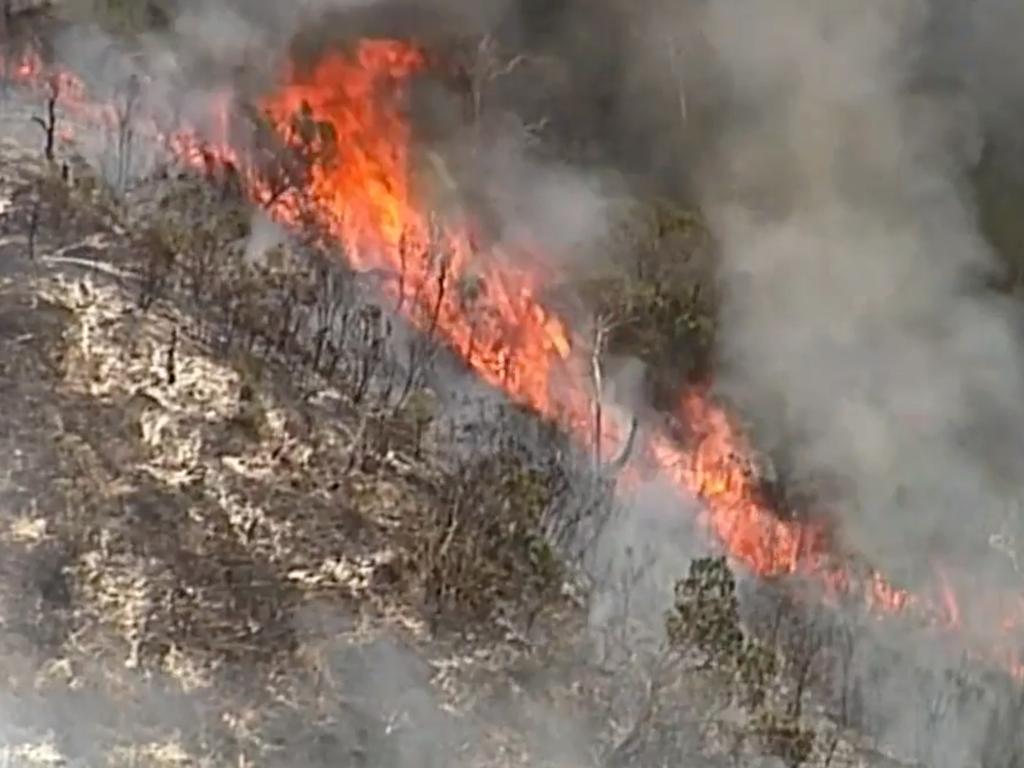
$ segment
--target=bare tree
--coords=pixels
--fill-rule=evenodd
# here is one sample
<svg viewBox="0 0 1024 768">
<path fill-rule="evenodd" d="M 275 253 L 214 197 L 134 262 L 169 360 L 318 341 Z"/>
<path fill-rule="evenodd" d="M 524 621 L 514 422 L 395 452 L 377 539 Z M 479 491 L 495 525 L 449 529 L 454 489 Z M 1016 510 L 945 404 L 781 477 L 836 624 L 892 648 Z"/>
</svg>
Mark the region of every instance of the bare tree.
<svg viewBox="0 0 1024 768">
<path fill-rule="evenodd" d="M 503 57 L 499 51 L 497 43 L 491 34 L 485 34 L 479 41 L 476 48 L 476 54 L 472 62 L 471 77 L 472 119 L 478 123 L 482 114 L 484 93 L 489 84 L 500 78 L 510 74 L 527 60 L 527 55 L 520 54 L 507 58 Z"/>
<path fill-rule="evenodd" d="M 689 112 L 685 86 L 684 75 L 682 68 L 681 55 L 678 42 L 670 38 L 666 45 L 669 57 L 670 69 L 676 88 L 680 121 L 683 128 L 687 125 Z"/>
<path fill-rule="evenodd" d="M 613 326 L 612 321 L 606 316 L 598 316 L 595 322 L 593 347 L 591 357 L 591 373 L 594 392 L 593 417 L 593 458 L 595 472 L 599 472 L 602 465 L 603 406 L 602 402 L 604 386 L 603 381 L 602 358 L 607 339 L 607 335 Z"/>
<path fill-rule="evenodd" d="M 511 74 L 530 59 L 524 54 L 506 55 L 501 51 L 495 37 L 490 33 L 486 33 L 468 44 L 455 68 L 455 87 L 464 94 L 464 117 L 479 138 L 485 106 L 484 102 L 486 93 L 496 81 Z M 544 127 L 544 122 L 534 123 L 528 135 L 532 137 Z"/>
<path fill-rule="evenodd" d="M 27 240 L 28 257 L 31 261 L 35 259 L 36 246 L 39 224 L 42 192 L 38 185 L 35 191 L 30 217 Z"/>
<path fill-rule="evenodd" d="M 56 105 L 60 95 L 60 76 L 54 75 L 49 78 L 48 87 L 48 94 L 46 104 L 46 115 L 45 119 L 38 116 L 33 116 L 32 121 L 39 125 L 45 133 L 44 154 L 47 161 L 53 162 L 55 155 L 55 140 L 57 120 Z"/>
<path fill-rule="evenodd" d="M 118 103 L 116 111 L 117 146 L 117 162 L 116 185 L 118 190 L 123 194 L 131 168 L 134 133 L 133 123 L 136 110 L 141 93 L 141 87 L 138 77 L 133 73 L 129 78 L 125 86 L 122 100 Z"/>
<path fill-rule="evenodd" d="M 165 364 L 166 384 L 171 387 L 176 383 L 177 377 L 177 365 L 176 361 L 177 357 L 178 329 L 176 325 L 171 328 L 171 334 L 168 345 L 165 358 Z"/>
</svg>

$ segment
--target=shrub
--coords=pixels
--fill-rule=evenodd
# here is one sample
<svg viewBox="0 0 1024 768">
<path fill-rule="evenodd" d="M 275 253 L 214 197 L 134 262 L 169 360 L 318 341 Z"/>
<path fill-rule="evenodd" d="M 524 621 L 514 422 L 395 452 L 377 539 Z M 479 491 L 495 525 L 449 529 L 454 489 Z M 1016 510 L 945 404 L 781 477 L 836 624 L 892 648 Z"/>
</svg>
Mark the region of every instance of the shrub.
<svg viewBox="0 0 1024 768">
<path fill-rule="evenodd" d="M 560 585 L 561 569 L 542 532 L 542 518 L 552 498 L 555 483 L 549 473 L 529 465 L 524 456 L 513 448 L 469 460 L 445 477 L 437 498 L 415 533 L 419 543 L 413 548 L 414 573 L 432 611 L 434 625 L 445 615 L 481 620 L 490 617 L 496 609 L 510 609 L 525 620 L 527 629 Z"/>
</svg>

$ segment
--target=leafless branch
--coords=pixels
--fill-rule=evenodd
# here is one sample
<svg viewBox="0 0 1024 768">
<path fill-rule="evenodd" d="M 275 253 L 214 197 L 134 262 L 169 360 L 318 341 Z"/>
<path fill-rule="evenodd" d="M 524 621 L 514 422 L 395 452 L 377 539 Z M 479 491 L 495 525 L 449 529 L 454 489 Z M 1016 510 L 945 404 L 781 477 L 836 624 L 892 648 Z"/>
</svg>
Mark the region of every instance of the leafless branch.
<svg viewBox="0 0 1024 768">
<path fill-rule="evenodd" d="M 141 86 L 138 78 L 133 74 L 129 78 L 125 88 L 123 101 L 118 104 L 116 116 L 117 122 L 117 189 L 123 193 L 131 167 L 131 155 L 134 136 L 133 122 L 136 106 L 141 94 Z"/>
<path fill-rule="evenodd" d="M 60 82 L 58 76 L 52 76 L 49 81 L 49 92 L 46 104 L 46 119 L 34 115 L 31 120 L 41 127 L 45 134 L 44 155 L 47 161 L 53 162 L 55 154 L 55 135 L 57 119 L 56 114 L 56 104 L 60 95 Z"/>
<path fill-rule="evenodd" d="M 608 468 L 614 476 L 623 469 L 631 457 L 634 446 L 639 423 L 638 418 L 634 415 L 631 420 L 630 429 L 625 442 L 619 455 L 609 463 Z"/>
<path fill-rule="evenodd" d="M 604 427 L 603 399 L 604 385 L 602 358 L 607 344 L 608 335 L 619 325 L 619 321 L 607 315 L 601 315 L 596 318 L 594 326 L 594 339 L 591 354 L 591 376 L 594 396 L 593 413 L 593 459 L 595 472 L 601 473 L 603 469 L 602 442 Z M 623 455 L 616 460 L 624 462 L 630 451 L 636 426 L 635 419 Z"/>
<path fill-rule="evenodd" d="M 37 187 L 30 216 L 28 235 L 27 239 L 28 257 L 30 260 L 35 258 L 36 242 L 38 233 L 40 209 L 41 205 L 41 191 Z"/>
</svg>

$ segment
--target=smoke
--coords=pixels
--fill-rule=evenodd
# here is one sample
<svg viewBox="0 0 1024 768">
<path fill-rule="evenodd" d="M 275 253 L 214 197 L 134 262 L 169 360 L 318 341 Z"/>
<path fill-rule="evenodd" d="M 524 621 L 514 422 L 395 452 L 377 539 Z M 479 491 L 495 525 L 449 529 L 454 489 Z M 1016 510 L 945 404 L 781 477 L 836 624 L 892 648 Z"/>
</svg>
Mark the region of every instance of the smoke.
<svg viewBox="0 0 1024 768">
<path fill-rule="evenodd" d="M 468 152 L 464 148 L 467 144 L 449 140 L 438 147 L 457 185 L 458 197 L 489 230 L 488 235 L 499 242 L 535 248 L 548 260 L 566 267 L 593 265 L 609 233 L 612 203 L 601 175 L 544 158 L 539 158 L 532 152 L 521 125 L 510 115 L 510 123 L 485 138 L 485 143 Z"/>
<path fill-rule="evenodd" d="M 1001 631 L 989 595 L 1021 584 L 1014 567 L 989 541 L 1020 527 L 1018 479 L 1024 463 L 1024 399 L 1019 308 L 991 290 L 1001 264 L 980 233 L 970 176 L 988 142 L 1012 150 L 1020 108 L 1020 4 L 998 2 L 959 4 L 905 0 L 747 3 L 727 0 L 688 10 L 711 57 L 699 65 L 710 74 L 697 98 L 714 105 L 717 137 L 696 169 L 701 198 L 721 252 L 720 276 L 723 299 L 716 383 L 757 425 L 757 439 L 770 450 L 784 455 L 792 483 L 827 477 L 831 493 L 820 501 L 837 524 L 839 541 L 902 584 L 933 595 L 940 567 L 957 589 L 968 635 L 994 641 Z M 891 714 L 886 728 L 903 735 L 918 712 L 907 715 L 908 693 L 879 681 L 876 713 Z M 947 753 L 948 765 L 967 759 Z"/>
<path fill-rule="evenodd" d="M 665 615 L 673 600 L 675 586 L 691 560 L 705 553 L 702 537 L 695 523 L 698 512 L 696 499 L 682 497 L 665 482 L 655 481 L 636 488 L 611 515 L 602 527 L 586 560 L 595 582 L 590 601 L 588 621 L 595 640 L 598 657 L 607 657 L 619 652 L 633 653 L 645 644 L 656 645 L 664 639 Z M 626 637 L 615 637 L 624 630 L 628 633 Z"/>
<path fill-rule="evenodd" d="M 757 442 L 785 458 L 790 483 L 828 478 L 830 494 L 822 500 L 844 546 L 908 587 L 927 593 L 935 587 L 938 567 L 964 593 L 981 596 L 960 608 L 970 634 L 991 640 L 998 630 L 987 590 L 1018 581 L 1012 563 L 989 545 L 994 535 L 1012 540 L 1019 520 L 1016 480 L 1024 460 L 1024 372 L 1018 336 L 1019 311 L 989 290 L 1000 264 L 980 233 L 969 174 L 992 145 L 1011 169 L 1019 168 L 1019 43 L 1024 14 L 1015 3 L 993 0 L 969 4 L 921 0 L 775 0 L 758 3 L 721 0 L 665 10 L 647 2 L 631 16 L 606 16 L 640 23 L 636 40 L 571 42 L 584 14 L 566 11 L 543 37 L 578 53 L 576 84 L 595 112 L 575 115 L 580 132 L 598 123 L 642 165 L 667 165 L 698 192 L 721 251 L 722 309 L 717 385 L 757 422 Z M 169 37 L 146 41 L 144 70 L 159 73 L 150 100 L 174 102 L 201 115 L 220 86 L 255 87 L 273 77 L 289 49 L 317 47 L 371 31 L 429 33 L 427 19 L 441 18 L 479 32 L 508 22 L 510 3 L 464 4 L 439 0 L 388 6 L 369 0 L 322 0 L 297 4 L 195 2 L 185 5 Z M 461 199 L 487 214 L 494 239 L 535 242 L 563 263 L 585 264 L 606 232 L 609 205 L 601 176 L 537 157 L 524 124 L 505 113 L 471 152 L 463 129 L 447 125 L 433 144 Z M 635 565 L 625 546 L 652 518 L 641 511 L 603 538 L 597 555 L 612 574 L 628 573 Z M 70 58 L 109 81 L 120 80 L 85 55 L 108 45 L 75 31 L 65 48 Z M 675 574 L 657 569 L 642 611 L 657 621 Z M 896 686 L 879 684 L 878 712 L 891 712 L 905 702 Z M 656 543 L 693 541 L 693 532 L 663 528 L 657 515 Z M 449 94 L 426 99 L 448 117 L 456 107 Z M 690 557 L 671 548 L 656 553 L 660 563 Z M 678 141 L 697 147 L 680 170 Z M 510 101 L 521 98 L 524 82 L 510 79 Z M 622 79 L 608 77 L 618 63 L 625 65 Z M 601 604 L 594 619 L 619 608 Z M 531 19 L 513 25 L 527 36 Z"/>
<path fill-rule="evenodd" d="M 1001 168 L 1019 181 L 1024 170 L 1024 148 L 1018 127 L 1024 111 L 1024 97 L 1021 92 L 1019 71 L 1020 59 L 1019 41 L 1024 31 L 1024 9 L 1018 4 L 1001 0 L 984 0 L 967 5 L 948 2 L 936 2 L 937 15 L 941 20 L 934 31 L 931 52 L 935 67 L 947 77 L 962 83 L 969 93 L 983 121 L 990 141 L 998 147 Z"/>
<path fill-rule="evenodd" d="M 967 567 L 993 559 L 978 557 L 1003 521 L 1015 473 L 1024 458 L 1020 396 L 1024 391 L 1015 312 L 985 287 L 998 264 L 978 231 L 965 174 L 980 156 L 982 115 L 968 91 L 922 86 L 920 63 L 927 49 L 932 7 L 923 2 L 806 4 L 784 0 L 755 8 L 738 2 L 717 3 L 704 14 L 702 27 L 715 54 L 730 113 L 712 163 L 701 171 L 706 208 L 722 250 L 723 309 L 719 384 L 759 418 L 762 440 L 784 446 L 799 475 L 836 477 L 837 490 L 830 502 L 845 543 L 924 587 L 936 558 Z"/>
</svg>

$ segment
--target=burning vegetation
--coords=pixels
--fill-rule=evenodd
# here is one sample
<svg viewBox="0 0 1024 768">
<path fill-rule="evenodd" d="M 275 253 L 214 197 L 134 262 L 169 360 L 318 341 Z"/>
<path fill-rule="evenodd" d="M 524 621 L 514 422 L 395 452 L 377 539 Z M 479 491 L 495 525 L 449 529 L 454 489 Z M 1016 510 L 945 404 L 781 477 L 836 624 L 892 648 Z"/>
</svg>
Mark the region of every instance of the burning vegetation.
<svg viewBox="0 0 1024 768">
<path fill-rule="evenodd" d="M 636 412 L 609 403 L 601 380 L 607 319 L 557 310 L 549 288 L 567 280 L 562 268 L 535 242 L 497 242 L 481 229 L 470 205 L 437 213 L 418 173 L 416 137 L 407 109 L 418 79 L 436 77 L 437 58 L 416 41 L 374 38 L 327 50 L 310 62 L 289 62 L 271 86 L 248 103 L 227 90 L 207 100 L 203 126 L 148 110 L 145 75 L 140 75 L 112 102 L 93 98 L 84 79 L 27 49 L 0 61 L 4 81 L 41 93 L 49 111 L 37 119 L 47 161 L 69 173 L 62 151 L 80 141 L 75 131 L 101 130 L 120 138 L 115 188 L 128 189 L 131 145 L 160 146 L 168 156 L 165 177 L 178 165 L 204 176 L 234 204 L 247 203 L 282 225 L 324 262 L 310 261 L 308 293 L 322 292 L 332 258 L 373 284 L 379 307 L 362 312 L 347 331 L 377 350 L 393 317 L 402 319 L 432 346 L 440 345 L 485 383 L 569 440 L 576 454 L 594 458 L 592 471 L 625 497 L 652 477 L 670 483 L 681 514 L 690 514 L 689 499 L 698 498 L 697 523 L 726 559 L 699 560 L 678 588 L 667 629 L 674 648 L 657 656 L 657 668 L 711 668 L 743 680 L 743 695 L 763 720 L 760 732 L 767 749 L 794 766 L 809 758 L 811 737 L 799 726 L 803 682 L 785 717 L 760 707 L 777 659 L 762 640 L 742 627 L 730 565 L 771 585 L 779 581 L 795 595 L 813 595 L 800 609 L 864 610 L 874 619 L 899 620 L 938 632 L 973 662 L 996 666 L 1017 681 L 1024 677 L 1024 598 L 1014 592 L 971 599 L 937 562 L 932 590 L 912 593 L 848 552 L 827 512 L 782 509 L 756 465 L 755 450 L 728 409 L 707 386 L 680 384 L 671 413 Z M 512 599 L 500 581 L 517 573 L 503 558 L 487 517 L 508 511 L 488 498 L 487 488 L 500 488 L 503 500 L 525 493 L 530 526 L 538 526 L 554 495 L 527 462 L 507 466 L 496 458 L 465 470 L 478 481 L 445 497 L 436 521 L 410 557 L 437 605 L 454 602 L 483 612 L 489 600 Z M 455 542 L 457 523 L 444 511 L 469 507 L 487 510 L 472 529 L 489 538 L 487 563 L 503 563 L 484 598 L 461 598 L 454 583 L 473 570 L 477 551 Z M 164 250 L 148 264 L 141 290 L 155 295 L 163 287 L 189 233 L 183 224 L 174 233 L 151 233 Z M 419 454 L 423 429 L 435 416 L 413 393 L 411 361 L 409 379 L 393 386 Z M 514 550 L 536 560 L 537 598 L 549 596 L 552 544 L 520 532 Z M 189 281 L 197 298 L 213 285 L 220 233 L 211 232 Z M 335 372 L 341 352 L 328 341 L 334 315 L 308 340 L 313 370 Z M 644 712 L 604 756 L 605 765 L 621 765 L 636 757 L 634 740 L 656 721 Z M 289 334 L 303 322 L 290 315 L 257 321 L 282 321 L 280 334 L 262 333 L 267 349 L 289 350 Z M 369 394 L 372 366 L 385 366 L 383 354 L 348 372 L 357 383 L 354 406 Z M 232 321 L 262 312 L 224 296 L 221 309 Z M 1002 640 L 996 645 L 970 631 L 976 621 L 997 622 Z M 258 434 L 269 428 L 247 410 L 237 417 Z M 364 417 L 357 442 L 369 441 Z M 437 354 L 413 345 L 419 356 Z M 360 465 L 366 456 L 344 458 Z"/>
<path fill-rule="evenodd" d="M 602 456 L 616 455 L 628 439 L 629 423 L 605 413 L 599 436 L 594 430 L 595 395 L 586 366 L 587 340 L 570 334 L 570 323 L 553 315 L 540 303 L 541 287 L 555 278 L 540 253 L 484 253 L 475 247 L 468 223 L 432 220 L 410 177 L 411 131 L 400 110 L 409 78 L 425 66 L 426 54 L 400 41 L 360 42 L 351 54 L 331 54 L 308 73 L 288 72 L 279 90 L 267 97 L 264 107 L 287 144 L 311 149 L 318 157 L 307 186 L 295 191 L 294 206 L 308 206 L 315 220 L 335 239 L 354 269 L 382 273 L 397 308 L 422 330 L 436 333 L 479 376 L 543 418 L 561 425 L 585 445 L 598 444 Z M 644 426 L 625 473 L 657 470 L 674 479 L 683 495 L 694 494 L 705 502 L 704 522 L 730 556 L 762 578 L 798 574 L 821 580 L 833 596 L 861 593 L 872 609 L 881 613 L 918 613 L 926 622 L 957 627 L 960 614 L 956 595 L 938 570 L 935 595 L 914 596 L 891 585 L 878 573 L 852 575 L 838 561 L 822 523 L 784 520 L 765 504 L 750 459 L 751 449 L 737 433 L 727 413 L 700 389 L 682 393 L 677 417 L 689 433 L 688 444 L 677 441 L 656 424 Z M 286 223 L 301 221 L 301 216 L 283 200 L 273 208 Z M 1007 659 L 1015 675 L 1020 667 L 1014 640 L 997 655 Z M 1019 604 L 1013 600 L 1003 626 L 1019 624 Z"/>
</svg>

